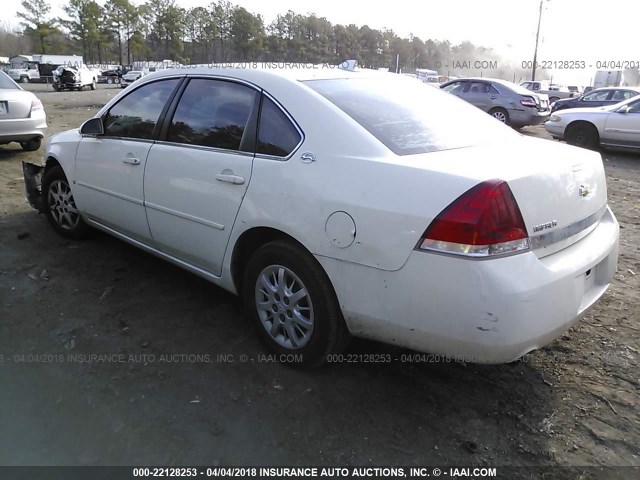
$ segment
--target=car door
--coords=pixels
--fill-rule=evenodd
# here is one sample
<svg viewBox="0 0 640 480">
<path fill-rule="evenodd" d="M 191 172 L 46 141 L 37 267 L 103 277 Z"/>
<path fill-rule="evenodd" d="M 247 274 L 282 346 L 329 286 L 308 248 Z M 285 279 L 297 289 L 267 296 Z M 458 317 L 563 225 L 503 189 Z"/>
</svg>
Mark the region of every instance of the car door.
<svg viewBox="0 0 640 480">
<path fill-rule="evenodd" d="M 149 83 L 133 90 L 113 105 L 103 117 L 104 135 L 84 135 L 80 141 L 76 152 L 75 181 L 74 193 L 79 207 L 93 220 L 137 240 L 147 243 L 151 239 L 144 207 L 143 182 L 146 160 L 159 126 L 158 121 L 180 81 L 179 77 Z"/>
<path fill-rule="evenodd" d="M 222 79 L 192 78 L 173 103 L 162 130 L 161 140 L 152 146 L 148 157 L 144 181 L 145 205 L 151 233 L 158 248 L 168 254 L 219 276 L 227 243 L 238 211 L 250 180 L 255 149 L 256 125 L 260 101 L 260 92 L 251 86 Z"/>
<path fill-rule="evenodd" d="M 636 100 L 631 102 L 609 114 L 606 120 L 602 142 L 607 144 L 623 146 L 627 147 L 640 148 L 640 97 Z"/>
<path fill-rule="evenodd" d="M 493 102 L 498 99 L 497 91 L 493 89 L 490 83 L 482 81 L 471 81 L 468 88 L 466 88 L 461 97 L 477 107 L 487 112 L 494 106 Z"/>
</svg>

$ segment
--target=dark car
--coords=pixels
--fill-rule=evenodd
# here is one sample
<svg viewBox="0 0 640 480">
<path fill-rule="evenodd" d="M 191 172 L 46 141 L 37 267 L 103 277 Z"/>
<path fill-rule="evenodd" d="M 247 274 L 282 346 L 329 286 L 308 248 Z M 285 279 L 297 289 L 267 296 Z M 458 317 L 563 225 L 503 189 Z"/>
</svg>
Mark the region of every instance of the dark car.
<svg viewBox="0 0 640 480">
<path fill-rule="evenodd" d="M 552 112 L 572 108 L 586 108 L 613 105 L 634 97 L 640 94 L 640 89 L 629 87 L 606 87 L 593 90 L 588 93 L 576 98 L 565 99 L 554 102 L 551 106 Z"/>
</svg>

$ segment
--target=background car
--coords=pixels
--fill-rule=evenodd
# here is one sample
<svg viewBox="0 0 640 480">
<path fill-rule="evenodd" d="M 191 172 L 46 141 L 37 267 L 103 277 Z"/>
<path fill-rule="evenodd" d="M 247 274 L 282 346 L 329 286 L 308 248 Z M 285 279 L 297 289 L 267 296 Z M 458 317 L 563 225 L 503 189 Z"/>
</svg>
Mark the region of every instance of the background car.
<svg viewBox="0 0 640 480">
<path fill-rule="evenodd" d="M 606 87 L 593 90 L 588 93 L 576 98 L 559 100 L 551 104 L 551 111 L 553 112 L 569 108 L 589 108 L 612 105 L 616 104 L 634 97 L 640 94 L 640 89 L 629 87 Z"/>
<path fill-rule="evenodd" d="M 0 70 L 0 145 L 18 141 L 23 149 L 29 151 L 35 151 L 40 147 L 42 139 L 47 129 L 46 115 L 41 101 L 32 93 L 24 90 L 5 73 Z"/>
<path fill-rule="evenodd" d="M 146 75 L 145 71 L 137 70 L 133 70 L 121 76 L 121 88 L 125 88 Z"/>
<path fill-rule="evenodd" d="M 351 334 L 476 363 L 506 363 L 545 345 L 571 326 L 607 290 L 617 263 L 618 225 L 607 204 L 605 174 L 600 154 L 521 135 L 458 98 L 398 75 L 367 70 L 311 69 L 230 69 L 208 68 L 155 72 L 114 97 L 81 127 L 58 133 L 47 143 L 46 166 L 24 166 L 29 201 L 42 211 L 57 232 L 76 239 L 94 226 L 192 272 L 242 297 L 246 315 L 268 347 L 281 357 L 293 353 L 309 366 L 327 361 L 327 355 L 340 352 Z M 41 190 L 33 179 L 42 171 Z"/>
<path fill-rule="evenodd" d="M 546 129 L 555 139 L 565 139 L 569 144 L 589 148 L 596 148 L 600 146 L 613 149 L 632 150 L 640 150 L 640 95 L 611 106 L 587 109 L 568 109 L 553 113 L 548 121 L 544 124 Z"/>
<path fill-rule="evenodd" d="M 504 80 L 483 78 L 464 78 L 443 83 L 440 88 L 465 100 L 488 113 L 498 120 L 515 128 L 544 123 L 548 119 L 550 112 L 549 103 L 547 95 L 535 93 L 513 83 Z"/>
</svg>

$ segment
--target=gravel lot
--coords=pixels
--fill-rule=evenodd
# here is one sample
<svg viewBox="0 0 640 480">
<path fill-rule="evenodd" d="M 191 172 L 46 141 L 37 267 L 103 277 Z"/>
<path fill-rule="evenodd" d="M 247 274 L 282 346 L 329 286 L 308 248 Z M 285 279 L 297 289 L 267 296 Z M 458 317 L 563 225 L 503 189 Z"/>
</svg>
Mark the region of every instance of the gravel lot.
<svg viewBox="0 0 640 480">
<path fill-rule="evenodd" d="M 484 366 L 443 363 L 337 364 L 306 373 L 271 362 L 249 325 L 244 322 L 237 298 L 198 278 L 101 233 L 88 242 L 70 242 L 58 236 L 24 200 L 21 161 L 41 159 L 43 151 L 27 153 L 13 144 L 0 147 L 0 246 L 0 465 L 250 464 L 433 465 L 640 465 L 640 373 L 640 300 L 640 156 L 604 153 L 610 202 L 622 226 L 619 270 L 608 293 L 583 321 L 551 345 L 512 365 Z M 50 134 L 78 126 L 120 90 L 103 84 L 95 91 L 57 93 L 42 85 L 29 84 L 47 110 Z M 399 358 L 406 352 L 372 342 L 353 341 L 349 352 L 388 352 Z M 549 138 L 542 127 L 523 129 L 525 134 Z"/>
</svg>

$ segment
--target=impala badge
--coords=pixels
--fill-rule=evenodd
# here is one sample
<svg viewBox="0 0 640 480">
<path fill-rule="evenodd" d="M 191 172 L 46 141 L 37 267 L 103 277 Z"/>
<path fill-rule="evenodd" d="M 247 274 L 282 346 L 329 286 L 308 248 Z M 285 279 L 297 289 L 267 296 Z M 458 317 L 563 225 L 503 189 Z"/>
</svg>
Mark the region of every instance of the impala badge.
<svg viewBox="0 0 640 480">
<path fill-rule="evenodd" d="M 558 223 L 557 220 L 554 220 L 534 226 L 532 231 L 537 232 L 549 229 L 556 227 Z"/>
<path fill-rule="evenodd" d="M 591 192 L 591 190 L 589 186 L 587 185 L 580 185 L 579 190 L 579 196 L 582 197 L 587 197 Z"/>
</svg>

